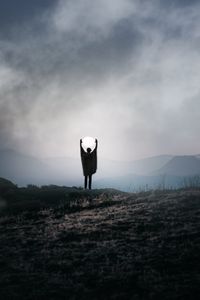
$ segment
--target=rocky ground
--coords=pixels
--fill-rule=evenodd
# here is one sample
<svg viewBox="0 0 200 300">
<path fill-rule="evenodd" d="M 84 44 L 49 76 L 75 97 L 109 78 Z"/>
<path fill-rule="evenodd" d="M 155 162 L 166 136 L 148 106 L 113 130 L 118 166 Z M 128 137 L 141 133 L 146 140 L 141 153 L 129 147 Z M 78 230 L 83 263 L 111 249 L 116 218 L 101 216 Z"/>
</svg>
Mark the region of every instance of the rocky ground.
<svg viewBox="0 0 200 300">
<path fill-rule="evenodd" d="M 100 191 L 96 193 L 92 191 L 89 197 L 81 191 L 76 193 L 70 207 L 62 205 L 35 210 L 27 210 L 12 214 L 5 214 L 0 217 L 0 299 L 35 299 L 93 299 L 163 299 L 197 299 L 200 292 L 200 191 L 191 190 L 185 191 L 158 191 L 133 194 Z"/>
</svg>

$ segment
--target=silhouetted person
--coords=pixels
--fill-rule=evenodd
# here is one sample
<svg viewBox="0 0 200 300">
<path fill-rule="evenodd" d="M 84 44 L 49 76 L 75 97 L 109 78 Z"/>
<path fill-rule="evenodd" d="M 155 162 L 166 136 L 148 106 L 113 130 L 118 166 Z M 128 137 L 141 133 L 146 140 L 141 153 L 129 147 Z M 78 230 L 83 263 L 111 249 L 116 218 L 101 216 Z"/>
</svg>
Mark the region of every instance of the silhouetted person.
<svg viewBox="0 0 200 300">
<path fill-rule="evenodd" d="M 96 172 L 97 168 L 97 148 L 98 142 L 96 138 L 95 141 L 96 145 L 94 150 L 92 152 L 91 148 L 87 148 L 87 152 L 86 153 L 82 146 L 82 138 L 80 141 L 80 142 L 81 162 L 82 160 L 83 173 L 85 177 L 84 186 L 86 190 L 87 186 L 88 178 L 89 180 L 89 189 L 91 189 L 92 183 L 92 174 L 94 174 Z"/>
</svg>

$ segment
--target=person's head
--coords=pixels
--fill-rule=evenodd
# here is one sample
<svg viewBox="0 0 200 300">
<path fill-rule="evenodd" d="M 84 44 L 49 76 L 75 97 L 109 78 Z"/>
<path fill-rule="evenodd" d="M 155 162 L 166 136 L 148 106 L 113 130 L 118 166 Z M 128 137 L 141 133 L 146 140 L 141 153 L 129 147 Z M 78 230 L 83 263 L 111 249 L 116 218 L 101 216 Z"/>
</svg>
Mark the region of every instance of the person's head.
<svg viewBox="0 0 200 300">
<path fill-rule="evenodd" d="M 90 153 L 91 152 L 91 148 L 87 148 L 87 153 Z"/>
</svg>

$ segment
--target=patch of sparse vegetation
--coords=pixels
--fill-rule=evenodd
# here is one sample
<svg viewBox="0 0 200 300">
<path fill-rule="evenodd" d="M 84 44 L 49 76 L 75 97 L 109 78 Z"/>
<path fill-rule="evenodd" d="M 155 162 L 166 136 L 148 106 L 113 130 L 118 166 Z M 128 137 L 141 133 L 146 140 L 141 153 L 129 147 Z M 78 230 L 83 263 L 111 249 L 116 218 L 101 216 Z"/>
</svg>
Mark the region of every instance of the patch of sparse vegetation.
<svg viewBox="0 0 200 300">
<path fill-rule="evenodd" d="M 15 199 L 8 197 L 6 201 L 11 203 L 0 217 L 0 299 L 29 299 L 74 299 L 161 299 L 165 300 L 186 299 L 195 299 L 200 291 L 200 265 L 199 261 L 200 243 L 200 190 L 152 191 L 129 194 L 110 189 L 87 191 L 81 189 L 52 186 L 38 188 L 30 186 L 26 189 L 15 189 Z M 36 208 L 32 209 L 31 205 L 34 201 L 38 202 Z M 21 208 L 20 203 L 26 207 Z"/>
</svg>

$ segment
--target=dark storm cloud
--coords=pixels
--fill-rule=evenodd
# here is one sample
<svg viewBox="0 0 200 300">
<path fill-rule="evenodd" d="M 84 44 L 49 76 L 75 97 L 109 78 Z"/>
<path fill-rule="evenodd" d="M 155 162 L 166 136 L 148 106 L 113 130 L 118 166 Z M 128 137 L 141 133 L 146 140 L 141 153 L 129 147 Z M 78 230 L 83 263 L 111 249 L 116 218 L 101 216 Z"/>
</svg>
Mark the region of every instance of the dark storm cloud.
<svg viewBox="0 0 200 300">
<path fill-rule="evenodd" d="M 132 51 L 140 49 L 144 38 L 144 34 L 138 27 L 149 27 L 155 28 L 159 27 L 163 30 L 166 37 L 175 38 L 180 35 L 181 29 L 178 23 L 172 31 L 169 24 L 163 22 L 155 15 L 146 15 L 129 14 L 123 17 L 112 24 L 109 34 L 101 36 L 101 32 L 95 32 L 97 38 L 87 39 L 90 33 L 80 32 L 76 29 L 82 26 L 81 22 L 69 30 L 52 30 L 52 11 L 54 14 L 55 5 L 55 1 L 23 1 L 15 1 L 1 2 L 3 15 L 2 21 L 3 27 L 1 33 L 9 29 L 12 34 L 8 42 L 0 43 L 5 60 L 18 69 L 24 69 L 32 76 L 39 73 L 47 76 L 55 73 L 59 76 L 70 72 L 70 78 L 74 71 L 77 75 L 88 72 L 94 78 L 98 70 L 98 77 L 101 73 L 101 67 L 105 73 L 105 68 L 109 70 L 117 67 L 121 68 L 125 63 L 129 61 L 129 55 L 132 55 Z M 170 1 L 178 6 L 180 1 Z M 166 3 L 159 1 L 152 1 L 155 3 Z M 65 3 L 67 3 L 71 1 L 59 1 Z M 163 12 L 162 5 L 159 12 Z M 184 6 L 185 1 L 179 5 Z M 141 5 L 141 10 L 146 7 Z M 16 32 L 15 25 L 17 26 L 17 34 Z M 25 21 L 26 26 L 22 26 Z M 27 25 L 28 30 L 24 29 Z"/>
<path fill-rule="evenodd" d="M 40 17 L 43 12 L 48 9 L 48 10 L 53 8 L 51 7 L 55 6 L 56 1 L 52 0 L 36 0 L 32 1 L 28 0 L 1 0 L 0 3 L 0 24 L 1 30 L 0 34 L 4 36 L 6 39 L 6 34 L 10 33 L 11 29 L 15 27 L 19 28 L 20 26 L 25 25 L 33 21 L 36 17 Z"/>
<path fill-rule="evenodd" d="M 159 3 L 165 7 L 171 6 L 176 7 L 181 7 L 179 8 L 183 7 L 192 6 L 195 4 L 198 4 L 199 0 L 170 0 L 166 1 L 162 0 L 159 0 Z"/>
<path fill-rule="evenodd" d="M 4 59 L 16 68 L 28 72 L 30 76 L 41 75 L 51 76 L 55 74 L 62 77 L 63 73 L 73 76 L 73 72 L 77 76 L 91 73 L 92 79 L 98 72 L 98 78 L 105 69 L 115 69 L 118 65 L 119 69 L 127 61 L 129 56 L 141 44 L 142 38 L 141 34 L 133 25 L 131 19 L 123 19 L 113 24 L 108 35 L 101 36 L 101 31 L 95 33 L 95 38 L 89 39 L 87 32 L 80 34 L 78 27 L 82 24 L 78 24 L 70 31 L 52 29 L 52 23 L 51 14 L 49 13 L 48 18 L 41 24 L 37 31 L 31 29 L 35 26 L 35 22 L 30 22 L 27 32 L 23 26 L 18 28 L 18 35 L 15 39 L 14 33 L 9 41 L 3 41 L 1 44 Z"/>
<path fill-rule="evenodd" d="M 185 103 L 192 103 L 199 93 L 198 79 L 200 74 L 198 54 L 199 44 L 200 15 L 198 1 L 159 1 L 105 0 L 93 1 L 89 0 L 61 1 L 12 1 L 12 10 L 10 10 L 11 1 L 1 2 L 2 26 L 0 44 L 0 133 L 1 147 L 16 147 L 28 152 L 55 155 L 73 155 L 80 137 L 86 134 L 97 136 L 105 142 L 102 148 L 102 155 L 119 158 L 126 146 L 127 158 L 157 154 L 165 152 L 183 152 L 187 150 L 185 137 L 193 132 L 193 137 L 199 128 L 197 121 L 199 115 L 196 102 L 194 117 L 185 110 Z M 170 139 L 178 142 L 178 146 L 164 141 Z M 190 152 L 197 147 L 193 138 Z M 190 123 L 185 124 L 184 119 L 191 119 Z M 109 149 L 105 145 L 110 144 Z"/>
</svg>

